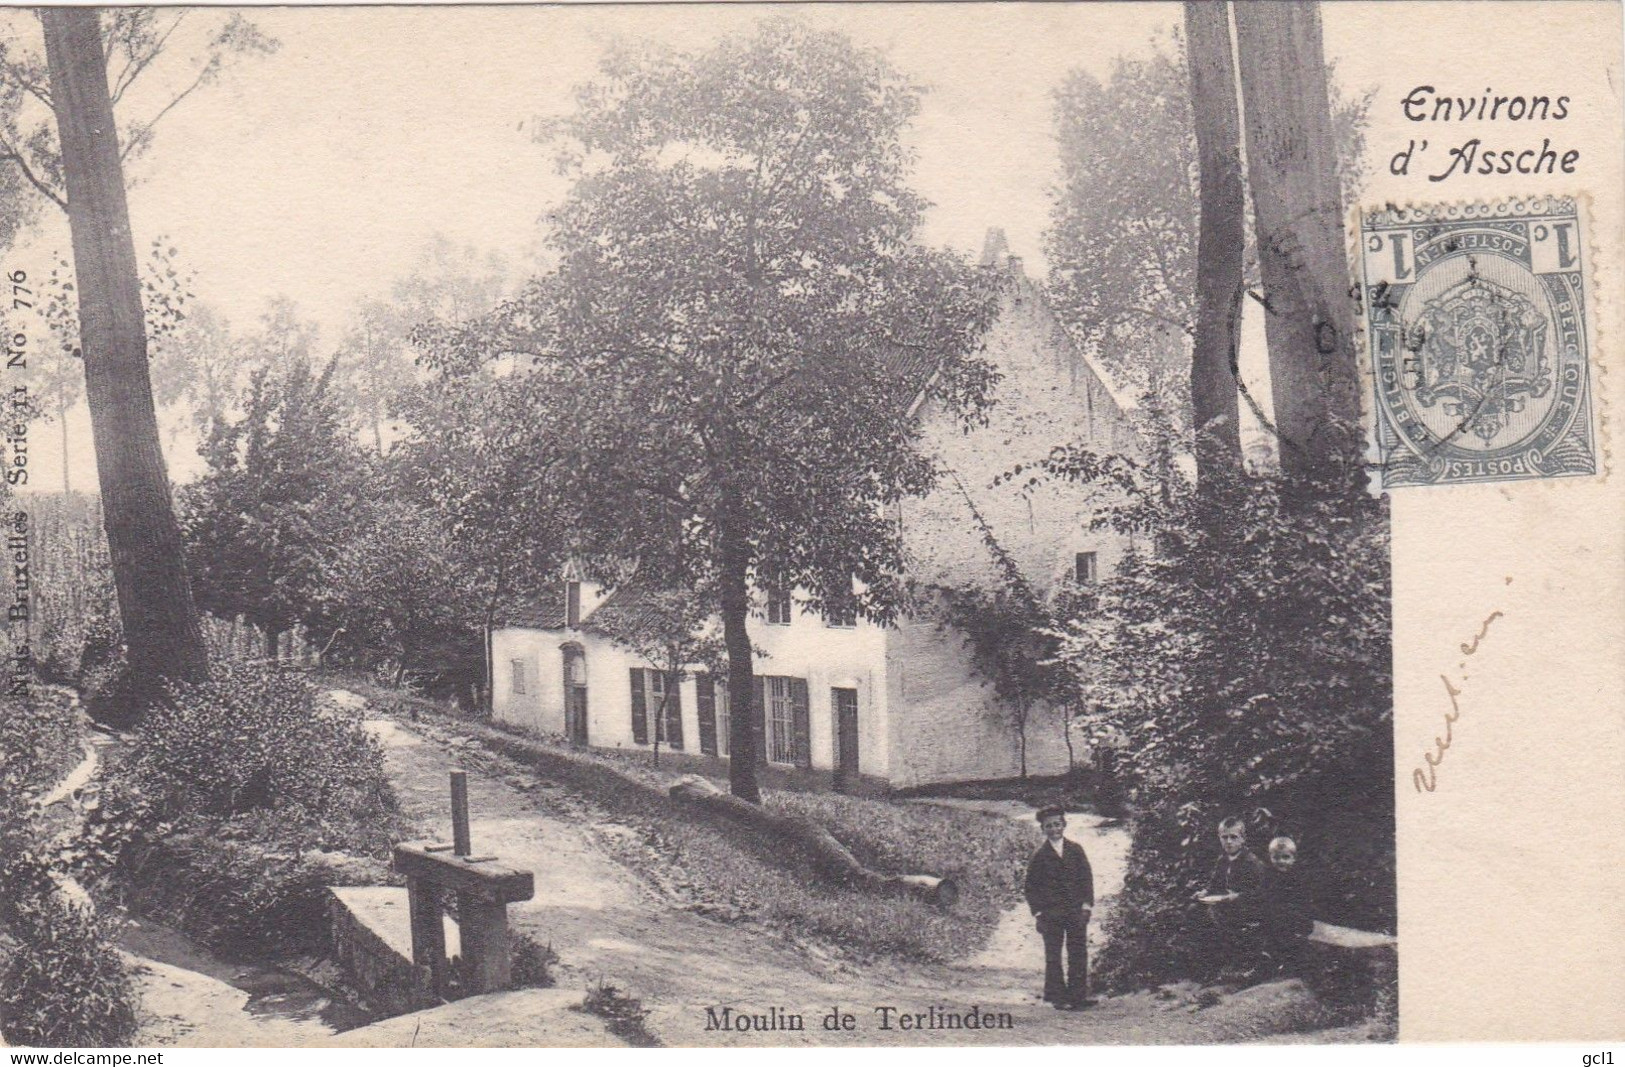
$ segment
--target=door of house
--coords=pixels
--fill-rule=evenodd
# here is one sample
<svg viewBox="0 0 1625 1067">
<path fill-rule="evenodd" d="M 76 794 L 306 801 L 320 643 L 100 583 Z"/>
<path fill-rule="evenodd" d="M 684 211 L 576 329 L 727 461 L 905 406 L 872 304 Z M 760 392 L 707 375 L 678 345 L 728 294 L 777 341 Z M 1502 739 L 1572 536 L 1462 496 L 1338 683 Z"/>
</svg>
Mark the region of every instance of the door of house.
<svg viewBox="0 0 1625 1067">
<path fill-rule="evenodd" d="M 578 647 L 565 648 L 564 657 L 565 723 L 567 736 L 570 741 L 584 745 L 588 743 L 588 694 L 585 655 Z"/>
<path fill-rule="evenodd" d="M 587 703 L 588 691 L 586 685 L 571 685 L 568 694 L 567 722 L 569 739 L 575 743 L 583 745 L 588 744 L 588 731 L 587 720 L 588 710 Z"/>
<path fill-rule="evenodd" d="M 843 792 L 856 792 L 859 780 L 859 747 L 857 690 L 853 688 L 833 688 L 831 692 L 836 726 L 836 790 Z"/>
</svg>

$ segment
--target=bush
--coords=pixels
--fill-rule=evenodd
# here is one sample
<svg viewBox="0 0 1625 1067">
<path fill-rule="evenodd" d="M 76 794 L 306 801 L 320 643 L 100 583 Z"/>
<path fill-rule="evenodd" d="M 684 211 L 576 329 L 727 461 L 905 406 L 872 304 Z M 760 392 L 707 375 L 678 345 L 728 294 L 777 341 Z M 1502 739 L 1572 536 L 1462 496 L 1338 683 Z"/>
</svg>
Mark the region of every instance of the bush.
<svg viewBox="0 0 1625 1067">
<path fill-rule="evenodd" d="M 628 994 L 612 984 L 602 980 L 590 987 L 580 1009 L 605 1019 L 609 1032 L 625 1040 L 633 1047 L 660 1047 L 663 1043 L 645 1026 L 649 1013 L 639 999 Z"/>
<path fill-rule="evenodd" d="M 267 954 L 310 953 L 321 950 L 325 942 L 328 869 L 297 854 L 281 853 L 255 840 L 253 832 L 230 822 L 213 824 L 207 832 L 173 833 L 125 850 L 119 870 L 127 901 L 137 912 L 180 927 L 199 942 L 225 957 L 242 959 Z"/>
<path fill-rule="evenodd" d="M 1061 633 L 1061 657 L 1072 665 L 1093 729 L 1124 741 L 1117 760 L 1136 816 L 1128 875 L 1100 964 L 1119 984 L 1158 982 L 1210 973 L 1214 961 L 1197 960 L 1193 944 L 1207 918 L 1186 901 L 1204 881 L 1218 853 L 1214 829 L 1222 817 L 1255 815 L 1249 841 L 1260 855 L 1271 834 L 1285 832 L 1298 839 L 1304 874 L 1316 896 L 1316 918 L 1391 932 L 1396 918 L 1393 787 L 1389 528 L 1386 503 L 1367 494 L 1363 471 L 1317 481 L 1255 476 L 1213 477 L 1199 495 L 1190 485 L 1150 483 L 1142 472 L 1114 478 L 1123 499 L 1103 512 L 1102 523 L 1137 537 L 1116 573 L 1073 610 Z M 1052 473 L 1111 482 L 1100 460 L 1062 450 L 1049 463 Z"/>
<path fill-rule="evenodd" d="M 136 1030 L 136 993 L 115 946 L 116 932 L 111 923 L 53 893 L 33 896 L 8 908 L 7 926 L 16 942 L 0 974 L 0 1013 L 6 1041 L 35 1046 L 122 1046 L 130 1044 Z"/>
<path fill-rule="evenodd" d="M 79 747 L 71 705 L 58 694 L 43 693 L 28 702 L 0 700 L 0 1026 L 7 1041 L 39 1045 L 126 1045 L 135 1034 L 135 995 L 116 950 L 112 926 L 64 898 L 45 851 L 46 836 L 30 799 L 78 759 Z"/>
<path fill-rule="evenodd" d="M 381 748 L 365 728 L 358 712 L 318 705 L 316 690 L 303 675 L 229 661 L 215 664 L 207 681 L 178 687 L 168 702 L 152 710 L 138 730 L 135 756 L 121 769 L 117 780 L 159 819 L 233 819 L 252 812 L 273 812 L 276 818 L 260 824 L 267 838 L 299 847 L 381 854 L 388 849 L 398 817 L 397 804 L 385 774 Z"/>
<path fill-rule="evenodd" d="M 544 945 L 528 934 L 521 932 L 514 935 L 511 944 L 511 987 L 516 989 L 523 988 L 550 988 L 556 984 L 552 969 L 560 960 L 550 943 Z"/>
<path fill-rule="evenodd" d="M 88 871 L 104 865 L 113 872 L 134 909 L 174 924 L 217 952 L 236 957 L 320 950 L 329 885 L 389 879 L 381 863 L 399 832 L 401 817 L 384 769 L 382 750 L 365 728 L 359 713 L 319 704 L 315 687 L 303 676 L 227 660 L 214 663 L 208 681 L 179 687 L 139 725 L 132 753 L 110 773 L 102 804 L 80 837 Z M 320 861 L 332 851 L 361 859 L 346 865 Z"/>
</svg>

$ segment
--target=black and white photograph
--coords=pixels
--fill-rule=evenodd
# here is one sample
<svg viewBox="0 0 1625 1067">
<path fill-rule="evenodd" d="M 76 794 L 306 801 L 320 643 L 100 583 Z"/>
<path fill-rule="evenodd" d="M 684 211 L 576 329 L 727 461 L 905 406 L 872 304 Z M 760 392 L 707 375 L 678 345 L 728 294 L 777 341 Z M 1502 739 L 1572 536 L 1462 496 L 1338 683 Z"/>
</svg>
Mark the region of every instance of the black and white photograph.
<svg viewBox="0 0 1625 1067">
<path fill-rule="evenodd" d="M 0 273 L 4 273 L 4 701 L 0 713 L 0 1044 L 46 1049 L 1387 1044 L 1402 1039 L 1584 1040 L 1623 1025 L 1618 830 L 1623 547 L 1603 366 L 1621 333 L 1621 5 L 1555 4 L 1537 33 L 1530 4 L 1195 1 L 1180 3 L 517 4 L 509 6 L 0 8 Z M 1584 972 L 1590 993 L 1534 1021 L 1472 991 L 1555 998 Z"/>
</svg>

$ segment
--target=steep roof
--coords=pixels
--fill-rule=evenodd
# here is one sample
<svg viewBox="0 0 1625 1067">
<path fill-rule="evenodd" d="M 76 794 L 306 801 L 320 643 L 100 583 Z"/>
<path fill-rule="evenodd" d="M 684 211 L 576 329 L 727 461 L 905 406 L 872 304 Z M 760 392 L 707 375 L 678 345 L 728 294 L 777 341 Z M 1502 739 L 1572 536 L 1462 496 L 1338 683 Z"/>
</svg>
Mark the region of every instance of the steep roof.
<svg viewBox="0 0 1625 1067">
<path fill-rule="evenodd" d="M 608 636 L 615 632 L 625 633 L 656 625 L 658 621 L 651 597 L 643 591 L 634 587 L 623 587 L 613 591 L 582 622 L 581 629 L 585 632 L 599 633 Z"/>
<path fill-rule="evenodd" d="M 909 388 L 910 412 L 925 400 L 941 361 L 927 346 L 928 332 L 922 327 L 913 327 L 902 337 L 877 344 L 874 348 L 876 358 L 891 376 Z M 982 270 L 993 284 L 1019 289 L 1023 297 L 1042 302 L 1047 314 L 1053 318 L 1043 286 L 1024 275 L 1019 258 L 1006 255 L 1002 263 L 982 265 Z M 1078 345 L 1057 320 L 1056 325 L 1060 330 L 1068 348 L 1096 379 L 1120 411 L 1127 412 L 1137 406 L 1135 400 L 1123 392 L 1093 353 Z M 990 231 L 990 242 L 995 231 Z"/>
<path fill-rule="evenodd" d="M 910 410 L 917 404 L 920 396 L 928 389 L 941 361 L 940 355 L 929 347 L 929 332 L 922 326 L 912 326 L 899 335 L 876 343 L 871 351 L 879 367 L 900 386 L 909 400 Z"/>
<path fill-rule="evenodd" d="M 518 597 L 513 598 L 499 606 L 495 619 L 496 625 L 548 630 L 563 630 L 566 622 L 566 608 L 562 587 L 557 593 Z"/>
</svg>

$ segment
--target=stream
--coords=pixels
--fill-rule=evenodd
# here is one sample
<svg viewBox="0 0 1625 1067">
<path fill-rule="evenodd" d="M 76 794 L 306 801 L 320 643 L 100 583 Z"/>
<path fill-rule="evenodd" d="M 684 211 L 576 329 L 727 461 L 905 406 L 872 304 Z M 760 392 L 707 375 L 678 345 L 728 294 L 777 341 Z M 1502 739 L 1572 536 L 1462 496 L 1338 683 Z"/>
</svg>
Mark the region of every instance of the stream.
<svg viewBox="0 0 1625 1067">
<path fill-rule="evenodd" d="M 286 1044 L 311 1042 L 373 1022 L 374 1018 L 317 981 L 319 977 L 342 989 L 342 977 L 331 963 L 321 960 L 235 962 L 222 959 L 182 932 L 154 920 L 128 915 L 118 945 L 128 955 L 142 995 L 142 1011 L 151 1018 L 142 1028 L 152 1044 L 167 1044 L 183 1036 L 186 1044 Z M 69 833 L 82 820 L 86 804 L 95 802 L 100 769 L 124 744 L 119 737 L 94 727 L 86 733 L 82 759 L 42 800 L 40 806 L 58 836 Z M 94 903 L 78 883 L 69 877 L 61 882 L 62 893 L 93 909 Z"/>
<path fill-rule="evenodd" d="M 332 966 L 323 961 L 301 960 L 284 967 L 274 962 L 231 962 L 222 960 L 181 931 L 151 920 L 131 917 L 119 938 L 120 946 L 140 963 L 150 961 L 189 971 L 229 986 L 248 997 L 239 1010 L 255 1019 L 297 1024 L 312 1035 L 340 1033 L 375 1021 L 373 1014 L 363 1011 L 292 966 L 307 966 L 320 975 Z"/>
</svg>

